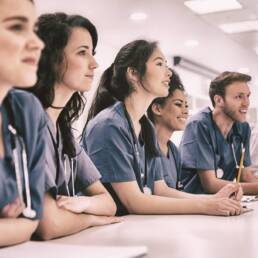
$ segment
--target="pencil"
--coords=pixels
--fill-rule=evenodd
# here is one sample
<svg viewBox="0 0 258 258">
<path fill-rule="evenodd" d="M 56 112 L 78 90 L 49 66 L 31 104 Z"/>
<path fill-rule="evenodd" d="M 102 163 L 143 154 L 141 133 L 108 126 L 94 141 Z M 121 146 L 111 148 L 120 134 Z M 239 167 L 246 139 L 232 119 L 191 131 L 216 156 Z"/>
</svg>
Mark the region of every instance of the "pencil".
<svg viewBox="0 0 258 258">
<path fill-rule="evenodd" d="M 240 181 L 241 174 L 243 166 L 244 161 L 245 149 L 244 147 L 242 150 L 242 154 L 241 155 L 239 167 L 238 171 L 237 178 L 236 182 L 239 183 Z"/>
</svg>

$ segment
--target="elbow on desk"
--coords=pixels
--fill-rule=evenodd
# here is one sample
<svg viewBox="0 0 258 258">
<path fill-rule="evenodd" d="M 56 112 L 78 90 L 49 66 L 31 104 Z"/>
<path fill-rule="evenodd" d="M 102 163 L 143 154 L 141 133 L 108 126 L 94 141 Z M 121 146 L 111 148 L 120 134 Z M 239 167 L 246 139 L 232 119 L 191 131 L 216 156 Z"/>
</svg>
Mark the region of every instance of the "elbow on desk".
<svg viewBox="0 0 258 258">
<path fill-rule="evenodd" d="M 52 220 L 43 220 L 40 222 L 38 227 L 36 231 L 36 234 L 40 239 L 45 241 L 53 239 L 59 237 L 58 232 L 58 226 L 56 222 L 55 224 L 54 218 L 52 222 L 50 221 Z"/>
</svg>

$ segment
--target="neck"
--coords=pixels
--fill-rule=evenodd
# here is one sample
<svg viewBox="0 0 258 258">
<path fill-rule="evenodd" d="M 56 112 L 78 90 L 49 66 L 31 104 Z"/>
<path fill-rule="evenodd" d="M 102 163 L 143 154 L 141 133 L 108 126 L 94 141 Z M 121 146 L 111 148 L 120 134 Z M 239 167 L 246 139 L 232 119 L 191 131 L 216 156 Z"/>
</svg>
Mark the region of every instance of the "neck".
<svg viewBox="0 0 258 258">
<path fill-rule="evenodd" d="M 7 85 L 0 85 L 0 105 L 2 105 L 2 103 L 8 92 L 12 87 Z"/>
<path fill-rule="evenodd" d="M 232 127 L 234 122 L 225 114 L 220 110 L 215 108 L 212 113 L 213 119 L 215 123 L 221 132 L 225 139 L 227 136 Z"/>
<path fill-rule="evenodd" d="M 66 105 L 72 96 L 74 92 L 69 89 L 66 88 L 68 87 L 63 87 L 63 85 L 57 84 L 54 87 L 54 99 L 50 107 L 47 108 L 46 111 L 51 119 L 54 125 L 56 126 L 56 123 L 59 116 L 63 109 Z M 55 107 L 59 107 L 57 108 L 53 108 Z M 51 107 L 52 105 L 53 107 Z"/>
<path fill-rule="evenodd" d="M 132 94 L 125 99 L 124 103 L 127 111 L 132 121 L 136 136 L 138 137 L 141 129 L 139 121 L 141 118 L 146 112 L 153 99 L 153 97 L 146 97 L 146 93 L 145 96 L 139 92 L 133 92 Z"/>
<path fill-rule="evenodd" d="M 163 154 L 163 155 L 167 156 L 168 154 L 168 145 L 167 145 L 169 140 L 173 133 L 165 127 L 157 123 L 155 126 L 157 137 L 158 143 L 161 150 Z"/>
</svg>

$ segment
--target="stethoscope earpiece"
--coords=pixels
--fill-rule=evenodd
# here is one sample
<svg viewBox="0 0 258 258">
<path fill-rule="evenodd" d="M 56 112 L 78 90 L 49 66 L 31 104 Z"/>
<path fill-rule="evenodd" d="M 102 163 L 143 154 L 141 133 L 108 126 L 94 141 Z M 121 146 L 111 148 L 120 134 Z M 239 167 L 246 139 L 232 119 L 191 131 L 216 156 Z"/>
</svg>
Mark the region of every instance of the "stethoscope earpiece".
<svg viewBox="0 0 258 258">
<path fill-rule="evenodd" d="M 22 215 L 23 213 L 24 217 L 28 218 L 32 218 L 31 219 L 36 217 L 36 211 L 28 207 L 27 207 L 23 210 Z"/>
</svg>

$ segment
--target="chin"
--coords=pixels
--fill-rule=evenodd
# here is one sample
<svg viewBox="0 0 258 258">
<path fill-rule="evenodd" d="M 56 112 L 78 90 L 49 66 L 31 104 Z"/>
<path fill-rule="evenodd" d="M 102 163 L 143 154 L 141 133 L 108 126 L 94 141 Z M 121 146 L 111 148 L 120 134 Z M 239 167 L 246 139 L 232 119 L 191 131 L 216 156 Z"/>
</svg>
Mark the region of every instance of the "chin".
<svg viewBox="0 0 258 258">
<path fill-rule="evenodd" d="M 20 80 L 16 82 L 14 82 L 14 85 L 21 88 L 26 88 L 31 87 L 35 85 L 37 81 L 37 77 L 36 75 L 34 76 L 29 76 Z"/>
</svg>

